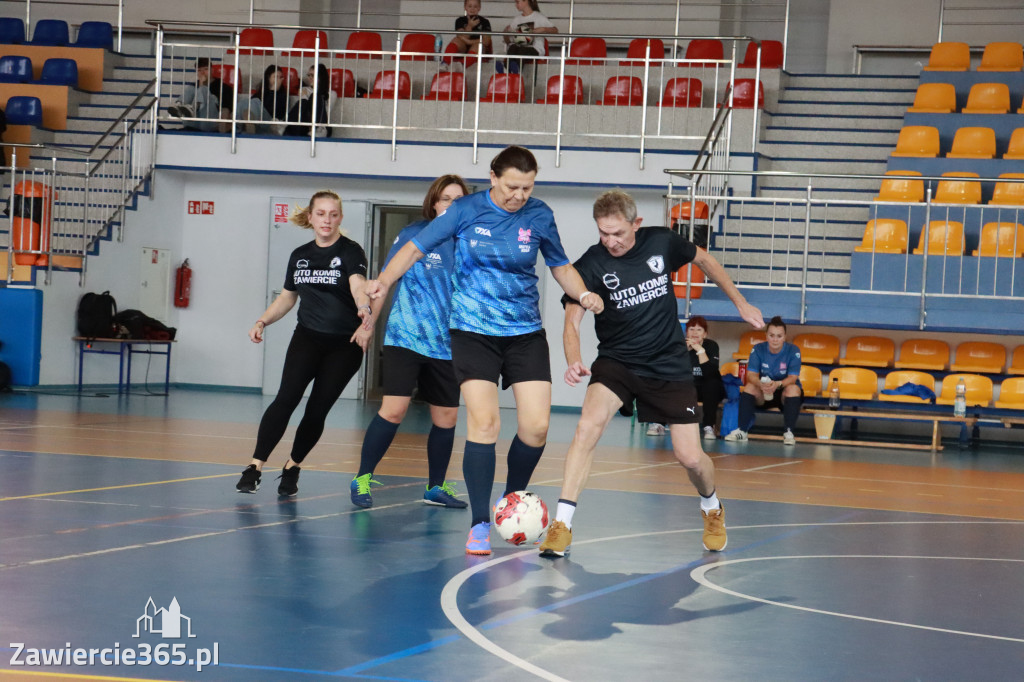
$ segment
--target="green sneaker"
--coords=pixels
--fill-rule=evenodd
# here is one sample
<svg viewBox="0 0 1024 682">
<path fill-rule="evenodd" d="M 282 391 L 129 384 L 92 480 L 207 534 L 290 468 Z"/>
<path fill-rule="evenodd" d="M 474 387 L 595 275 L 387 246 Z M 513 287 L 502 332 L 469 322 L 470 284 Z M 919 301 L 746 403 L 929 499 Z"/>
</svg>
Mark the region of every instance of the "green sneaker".
<svg viewBox="0 0 1024 682">
<path fill-rule="evenodd" d="M 373 504 L 370 488 L 371 484 L 382 485 L 379 481 L 374 480 L 371 472 L 354 478 L 350 484 L 351 501 L 356 506 L 362 508 L 370 508 Z"/>
<path fill-rule="evenodd" d="M 457 499 L 454 484 L 446 481 L 441 485 L 427 488 L 424 493 L 423 500 L 425 504 L 450 508 L 464 509 L 468 506 L 466 501 Z"/>
</svg>

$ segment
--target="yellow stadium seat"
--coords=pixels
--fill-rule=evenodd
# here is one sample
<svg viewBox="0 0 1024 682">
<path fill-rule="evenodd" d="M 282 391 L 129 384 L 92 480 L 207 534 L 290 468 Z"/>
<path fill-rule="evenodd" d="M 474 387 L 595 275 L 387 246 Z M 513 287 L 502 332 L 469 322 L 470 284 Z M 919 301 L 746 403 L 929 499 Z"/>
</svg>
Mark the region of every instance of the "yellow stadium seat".
<svg viewBox="0 0 1024 682">
<path fill-rule="evenodd" d="M 894 390 L 906 383 L 911 383 L 925 386 L 934 391 L 935 385 L 934 377 L 929 373 L 913 370 L 897 370 L 885 375 L 884 390 Z M 928 400 L 914 395 L 892 394 L 879 393 L 879 400 L 889 402 L 897 402 L 919 404 L 929 404 Z"/>
<path fill-rule="evenodd" d="M 895 150 L 891 156 L 900 157 L 934 158 L 938 156 L 940 148 L 939 133 L 937 128 L 930 126 L 904 126 L 900 131 Z"/>
<path fill-rule="evenodd" d="M 723 376 L 730 375 L 738 377 L 739 375 L 738 373 L 739 363 L 734 361 L 732 362 L 727 362 L 720 365 L 720 374 Z"/>
<path fill-rule="evenodd" d="M 895 344 L 893 340 L 885 337 L 875 336 L 854 336 L 847 341 L 845 357 L 840 358 L 839 365 L 848 365 L 870 367 L 888 367 L 893 364 L 895 353 Z"/>
<path fill-rule="evenodd" d="M 899 179 L 884 179 L 881 184 L 878 196 L 875 197 L 875 201 L 911 202 L 922 202 L 924 197 L 924 184 L 922 180 Z M 917 171 L 894 171 L 887 171 L 885 175 L 922 175 Z"/>
<path fill-rule="evenodd" d="M 1015 257 L 1024 256 L 1024 225 L 1008 222 L 991 222 L 985 224 L 982 228 L 979 244 L 979 248 L 973 251 L 973 256 L 1002 257 Z"/>
<path fill-rule="evenodd" d="M 1011 356 L 1010 365 L 1007 369 L 1007 374 L 1014 375 L 1024 375 L 1024 344 L 1015 348 Z"/>
<path fill-rule="evenodd" d="M 935 203 L 975 205 L 981 202 L 981 183 L 977 181 L 959 180 L 944 180 L 939 182 L 933 199 Z M 967 172 L 943 172 L 943 177 L 963 178 L 968 177 L 978 177 L 977 173 Z"/>
<path fill-rule="evenodd" d="M 996 182 L 992 197 L 988 204 L 995 205 L 1024 206 L 1024 182 Z M 1006 173 L 998 176 L 1001 178 L 1011 178 L 1024 180 L 1024 173 Z"/>
<path fill-rule="evenodd" d="M 1002 373 L 1006 360 L 1006 349 L 1000 344 L 990 342 L 968 341 L 959 344 L 956 350 L 954 359 L 949 370 L 956 372 L 969 372 L 987 374 Z"/>
<path fill-rule="evenodd" d="M 1016 128 L 1012 133 L 1007 149 L 1002 158 L 1013 160 L 1024 160 L 1024 128 Z M 1018 113 L 1024 113 L 1024 107 L 1023 105 Z"/>
<path fill-rule="evenodd" d="M 948 343 L 940 340 L 926 339 L 908 339 L 900 345 L 899 359 L 894 362 L 894 366 L 899 369 L 914 369 L 936 371 L 946 369 L 950 355 L 950 349 Z"/>
<path fill-rule="evenodd" d="M 1018 377 L 1005 379 L 1000 386 L 1000 395 L 994 404 L 996 408 L 1011 409 L 1024 409 L 1024 378 Z"/>
<path fill-rule="evenodd" d="M 907 112 L 920 113 L 953 113 L 956 109 L 956 96 L 955 87 L 949 83 L 924 83 L 918 86 L 913 104 Z"/>
<path fill-rule="evenodd" d="M 977 83 L 971 87 L 966 105 L 961 112 L 965 114 L 1001 114 L 1008 113 L 1010 109 L 1010 95 L 1008 86 L 1004 83 Z"/>
<path fill-rule="evenodd" d="M 958 129 L 955 134 L 951 149 L 945 157 L 949 158 L 982 159 L 991 159 L 996 157 L 996 141 L 994 129 L 986 127 L 964 127 Z"/>
<path fill-rule="evenodd" d="M 748 358 L 753 345 L 757 343 L 764 342 L 766 338 L 764 331 L 749 330 L 743 333 L 740 339 L 738 350 L 733 353 L 733 358 L 737 360 Z"/>
<path fill-rule="evenodd" d="M 948 374 L 942 381 L 941 390 L 935 402 L 939 405 L 954 405 L 956 387 L 960 379 L 964 379 L 966 391 L 966 401 L 968 406 L 987 406 L 991 403 L 993 396 L 993 381 L 988 377 L 975 374 L 961 373 Z"/>
<path fill-rule="evenodd" d="M 970 67 L 970 49 L 968 44 L 960 42 L 940 42 L 934 44 L 931 51 L 928 64 L 922 69 L 926 71 L 967 71 Z"/>
<path fill-rule="evenodd" d="M 962 223 L 954 221 L 937 220 L 931 222 L 927 229 L 922 231 L 918 246 L 912 253 L 919 255 L 925 254 L 925 236 L 927 233 L 928 255 L 963 255 L 965 246 L 964 241 L 963 227 Z"/>
<path fill-rule="evenodd" d="M 801 351 L 801 363 L 822 364 L 834 364 L 838 358 L 840 349 L 840 342 L 838 337 L 829 334 L 817 333 L 806 333 L 796 335 L 792 341 Z"/>
<path fill-rule="evenodd" d="M 869 221 L 866 225 L 861 245 L 854 248 L 855 252 L 898 253 L 907 253 L 908 243 L 908 230 L 905 221 L 898 219 L 880 218 Z"/>
<path fill-rule="evenodd" d="M 822 391 L 822 371 L 814 366 L 801 364 L 799 377 L 803 391 L 805 396 L 812 397 L 820 395 Z"/>
<path fill-rule="evenodd" d="M 878 376 L 873 370 L 857 367 L 841 367 L 832 370 L 829 374 L 828 383 L 831 388 L 834 379 L 838 379 L 840 398 L 844 400 L 852 399 L 857 400 L 873 400 L 878 388 Z"/>
<path fill-rule="evenodd" d="M 989 72 L 993 71 L 1004 72 L 1021 71 L 1024 66 L 1024 50 L 1021 43 L 1015 42 L 991 42 L 986 45 L 983 54 L 982 59 L 977 71 L 982 72 Z"/>
</svg>

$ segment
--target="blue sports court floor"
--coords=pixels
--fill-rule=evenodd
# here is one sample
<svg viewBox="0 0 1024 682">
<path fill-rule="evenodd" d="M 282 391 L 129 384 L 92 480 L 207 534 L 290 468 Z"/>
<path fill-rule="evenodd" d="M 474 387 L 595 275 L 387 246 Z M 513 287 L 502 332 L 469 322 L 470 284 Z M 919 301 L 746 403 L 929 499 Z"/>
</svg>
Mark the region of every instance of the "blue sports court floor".
<svg viewBox="0 0 1024 682">
<path fill-rule="evenodd" d="M 341 400 L 301 476 L 297 498 L 278 500 L 273 469 L 285 460 L 283 447 L 271 461 L 257 495 L 235 494 L 234 483 L 248 460 L 265 397 L 172 389 L 170 397 L 0 393 L 0 679 L 315 680 L 477 681 L 482 680 L 1024 680 L 1024 457 L 1009 447 L 959 451 L 954 443 L 939 454 L 758 441 L 710 444 L 729 526 L 729 547 L 719 555 L 702 551 L 697 499 L 663 437 L 647 437 L 626 419 L 616 419 L 600 447 L 591 481 L 574 520 L 574 540 L 569 558 L 553 560 L 496 541 L 491 558 L 464 555 L 469 512 L 422 505 L 426 411 L 415 406 L 378 473 L 372 510 L 356 510 L 349 502 L 348 483 L 356 468 L 362 431 L 378 405 Z M 547 451 L 531 486 L 553 507 L 576 414 L 555 413 Z M 461 436 L 449 475 L 461 481 Z M 500 446 L 511 438 L 514 419 L 508 412 Z"/>
</svg>

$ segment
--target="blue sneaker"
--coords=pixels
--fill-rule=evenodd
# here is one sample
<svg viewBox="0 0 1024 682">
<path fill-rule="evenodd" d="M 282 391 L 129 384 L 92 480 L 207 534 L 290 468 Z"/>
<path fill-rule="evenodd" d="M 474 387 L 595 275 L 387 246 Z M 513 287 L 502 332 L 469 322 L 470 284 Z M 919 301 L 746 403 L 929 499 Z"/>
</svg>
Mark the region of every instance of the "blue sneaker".
<svg viewBox="0 0 1024 682">
<path fill-rule="evenodd" d="M 423 498 L 425 504 L 450 508 L 464 509 L 468 506 L 467 502 L 457 499 L 454 484 L 445 480 L 441 486 L 434 486 L 426 489 Z"/>
<path fill-rule="evenodd" d="M 491 555 L 491 550 L 489 537 L 491 524 L 488 522 L 483 522 L 473 525 L 469 533 L 466 545 L 466 553 L 472 555 Z"/>
<path fill-rule="evenodd" d="M 356 506 L 362 508 L 368 508 L 372 507 L 373 503 L 370 491 L 370 484 L 383 485 L 378 481 L 372 479 L 372 474 L 363 474 L 365 475 L 355 477 L 350 484 L 351 501 Z"/>
</svg>

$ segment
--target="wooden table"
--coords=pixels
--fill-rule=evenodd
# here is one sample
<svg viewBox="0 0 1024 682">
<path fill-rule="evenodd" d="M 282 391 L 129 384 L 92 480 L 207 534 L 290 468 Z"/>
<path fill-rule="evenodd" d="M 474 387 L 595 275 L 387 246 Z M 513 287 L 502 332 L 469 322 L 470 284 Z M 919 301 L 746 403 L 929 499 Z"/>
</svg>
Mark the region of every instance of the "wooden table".
<svg viewBox="0 0 1024 682">
<path fill-rule="evenodd" d="M 919 421 L 932 422 L 932 438 L 930 444 L 896 443 L 880 441 L 856 440 L 821 439 L 822 442 L 847 445 L 859 445 L 873 447 L 884 447 L 898 449 L 915 449 L 937 451 L 942 450 L 939 423 L 954 423 L 972 427 L 979 421 L 976 416 L 955 417 L 951 412 L 938 412 L 872 409 L 868 408 L 855 410 L 845 409 L 830 409 L 826 407 L 805 407 L 802 412 L 810 414 L 820 414 L 854 418 L 909 421 Z"/>
<path fill-rule="evenodd" d="M 131 382 L 131 365 L 133 354 L 164 355 L 166 359 L 165 374 L 165 393 L 169 392 L 169 378 L 173 340 L 127 339 L 91 338 L 77 336 L 72 339 L 78 343 L 79 356 L 78 379 L 78 390 L 82 391 L 84 358 L 87 354 L 116 355 L 119 359 L 118 393 L 130 390 Z M 139 349 L 135 346 L 146 346 Z"/>
</svg>

